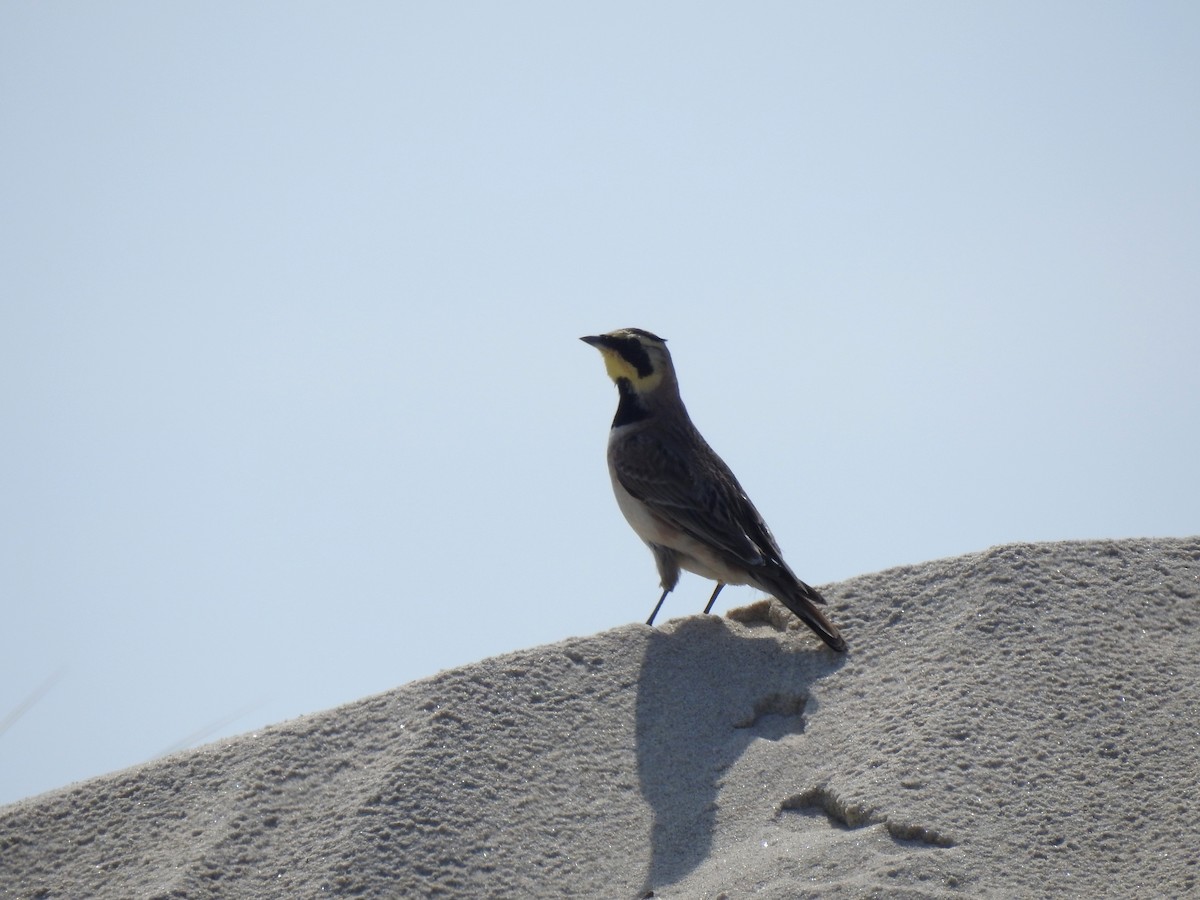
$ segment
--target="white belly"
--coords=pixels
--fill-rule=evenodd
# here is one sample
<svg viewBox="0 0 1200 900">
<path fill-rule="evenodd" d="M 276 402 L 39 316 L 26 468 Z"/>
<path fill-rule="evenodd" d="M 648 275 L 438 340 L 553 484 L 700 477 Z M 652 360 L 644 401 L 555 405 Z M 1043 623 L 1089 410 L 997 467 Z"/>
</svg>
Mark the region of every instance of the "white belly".
<svg viewBox="0 0 1200 900">
<path fill-rule="evenodd" d="M 676 551 L 680 567 L 708 579 L 732 585 L 753 584 L 745 571 L 731 568 L 707 546 L 654 514 L 625 490 L 610 463 L 609 468 L 613 489 L 619 508 L 634 531 L 645 543 L 663 546 Z"/>
</svg>

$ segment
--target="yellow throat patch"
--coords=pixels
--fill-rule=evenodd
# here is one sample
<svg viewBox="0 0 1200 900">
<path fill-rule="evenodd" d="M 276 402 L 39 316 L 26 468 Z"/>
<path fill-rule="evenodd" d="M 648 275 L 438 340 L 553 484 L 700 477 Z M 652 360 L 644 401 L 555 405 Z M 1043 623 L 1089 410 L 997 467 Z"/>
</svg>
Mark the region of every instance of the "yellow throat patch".
<svg viewBox="0 0 1200 900">
<path fill-rule="evenodd" d="M 636 368 L 616 351 L 606 347 L 597 347 L 603 357 L 607 373 L 615 383 L 618 379 L 625 379 L 638 391 L 643 393 L 653 390 L 662 380 L 663 374 L 658 366 L 648 376 L 641 376 Z"/>
</svg>

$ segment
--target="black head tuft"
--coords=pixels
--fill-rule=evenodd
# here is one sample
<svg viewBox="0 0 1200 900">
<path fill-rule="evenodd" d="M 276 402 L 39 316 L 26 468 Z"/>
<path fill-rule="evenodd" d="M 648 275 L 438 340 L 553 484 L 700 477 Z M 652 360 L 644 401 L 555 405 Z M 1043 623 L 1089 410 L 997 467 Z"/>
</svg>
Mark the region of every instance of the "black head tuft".
<svg viewBox="0 0 1200 900">
<path fill-rule="evenodd" d="M 627 333 L 634 334 L 664 344 L 666 343 L 666 339 L 660 337 L 648 331 L 637 328 L 624 329 Z"/>
</svg>

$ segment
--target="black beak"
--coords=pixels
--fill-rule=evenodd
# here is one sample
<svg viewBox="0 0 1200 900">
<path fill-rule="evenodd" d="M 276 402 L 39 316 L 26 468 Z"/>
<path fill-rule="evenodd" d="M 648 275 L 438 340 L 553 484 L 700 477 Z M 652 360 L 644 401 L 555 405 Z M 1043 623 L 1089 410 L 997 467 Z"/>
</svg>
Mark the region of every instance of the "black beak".
<svg viewBox="0 0 1200 900">
<path fill-rule="evenodd" d="M 607 346 L 607 340 L 605 335 L 597 335 L 593 336 L 584 336 L 579 339 L 590 345 L 598 348 Z"/>
</svg>

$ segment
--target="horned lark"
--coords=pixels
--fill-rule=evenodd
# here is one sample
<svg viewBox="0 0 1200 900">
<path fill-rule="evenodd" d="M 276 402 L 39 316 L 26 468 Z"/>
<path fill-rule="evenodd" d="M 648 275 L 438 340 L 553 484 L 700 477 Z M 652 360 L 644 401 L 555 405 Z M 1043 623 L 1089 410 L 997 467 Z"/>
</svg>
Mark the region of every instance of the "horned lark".
<svg viewBox="0 0 1200 900">
<path fill-rule="evenodd" d="M 676 586 L 682 568 L 717 582 L 704 612 L 708 614 L 724 584 L 749 584 L 779 599 L 836 652 L 847 647 L 838 630 L 814 604 L 826 603 L 817 591 L 797 578 L 785 562 L 768 528 L 727 465 L 715 453 L 693 425 L 683 404 L 671 358 L 663 339 L 642 329 L 623 329 L 581 339 L 601 352 L 609 375 L 618 386 L 619 400 L 608 443 L 608 465 L 617 502 L 625 518 L 654 554 L 663 591 L 646 624 L 652 624 L 667 594 Z"/>
</svg>

